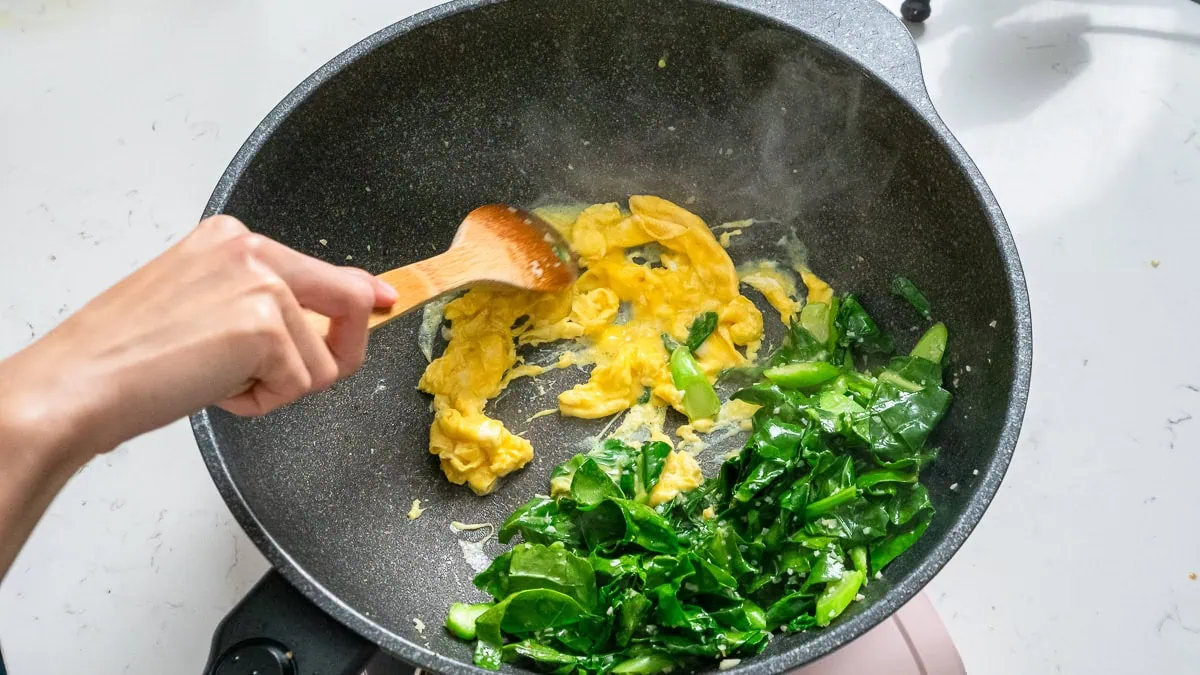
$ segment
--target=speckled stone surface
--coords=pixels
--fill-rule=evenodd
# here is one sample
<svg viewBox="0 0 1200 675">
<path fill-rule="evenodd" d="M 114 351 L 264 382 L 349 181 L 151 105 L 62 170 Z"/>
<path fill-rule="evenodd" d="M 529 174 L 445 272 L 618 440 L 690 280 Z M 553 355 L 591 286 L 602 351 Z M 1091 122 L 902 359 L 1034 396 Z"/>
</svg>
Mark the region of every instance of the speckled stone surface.
<svg viewBox="0 0 1200 675">
<path fill-rule="evenodd" d="M 251 136 L 215 190 L 207 210 L 230 212 L 303 252 L 379 271 L 446 248 L 460 217 L 478 203 L 619 200 L 632 193 L 654 193 L 686 204 L 711 222 L 747 217 L 773 219 L 794 230 L 809 248 L 812 265 L 840 289 L 855 289 L 883 324 L 896 328 L 901 346 L 916 339 L 912 311 L 886 292 L 892 275 L 902 272 L 920 284 L 950 328 L 954 407 L 937 440 L 944 451 L 927 478 L 939 514 L 921 542 L 894 563 L 845 619 L 826 631 L 776 639 L 766 653 L 733 672 L 783 672 L 837 648 L 877 623 L 914 595 L 952 555 L 981 517 L 1003 476 L 1016 441 L 1029 381 L 1032 327 L 1022 274 L 1005 219 L 975 168 L 932 110 L 909 33 L 887 11 L 868 0 L 665 2 L 514 0 L 507 2 L 452 2 L 387 28 L 334 59 L 288 96 Z M 209 411 L 192 419 L 201 451 L 238 520 L 271 561 L 321 607 L 363 635 L 409 661 L 442 673 L 474 672 L 467 648 L 437 630 L 415 631 L 413 618 L 436 627 L 453 599 L 478 597 L 450 521 L 496 522 L 545 484 L 550 467 L 574 453 L 602 424 L 552 418 L 523 421 L 554 400 L 521 381 L 494 409 L 531 440 L 539 452 L 533 463 L 486 500 L 447 484 L 427 451 L 428 400 L 413 388 L 425 363 L 415 343 L 417 317 L 408 317 L 376 333 L 364 371 L 333 390 L 256 421 Z M 415 522 L 404 517 L 416 497 L 430 509 Z M 742 254 L 770 253 L 772 242 L 759 240 Z"/>
</svg>

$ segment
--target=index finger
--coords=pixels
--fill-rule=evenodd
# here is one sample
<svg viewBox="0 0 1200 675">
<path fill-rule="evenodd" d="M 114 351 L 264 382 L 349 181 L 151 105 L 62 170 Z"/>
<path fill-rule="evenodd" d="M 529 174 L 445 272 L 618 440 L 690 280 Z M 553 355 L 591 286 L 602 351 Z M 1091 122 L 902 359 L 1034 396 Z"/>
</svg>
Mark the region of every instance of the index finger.
<svg viewBox="0 0 1200 675">
<path fill-rule="evenodd" d="M 329 318 L 328 333 L 320 333 L 339 367 L 339 376 L 344 377 L 358 368 L 364 357 L 367 338 L 367 320 L 373 308 L 391 306 L 396 298 L 395 289 L 361 269 L 339 267 L 300 253 L 268 238 L 255 235 L 257 239 L 254 248 L 257 256 L 274 270 L 286 283 L 301 306 Z M 319 328 L 309 321 L 319 333 Z"/>
</svg>

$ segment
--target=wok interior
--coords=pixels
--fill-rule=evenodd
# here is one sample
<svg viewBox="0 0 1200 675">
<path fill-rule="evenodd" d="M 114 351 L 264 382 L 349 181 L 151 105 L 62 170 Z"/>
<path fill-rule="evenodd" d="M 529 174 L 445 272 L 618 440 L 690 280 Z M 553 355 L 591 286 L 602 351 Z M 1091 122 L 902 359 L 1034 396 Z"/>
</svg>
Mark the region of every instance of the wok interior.
<svg viewBox="0 0 1200 675">
<path fill-rule="evenodd" d="M 432 255 L 448 247 L 458 221 L 472 208 L 491 201 L 531 206 L 550 201 L 623 201 L 630 194 L 654 194 L 685 204 L 712 224 L 748 217 L 776 220 L 807 244 L 813 268 L 840 290 L 854 291 L 906 349 L 919 335 L 915 313 L 887 291 L 893 274 L 903 273 L 920 284 L 951 331 L 950 382 L 961 369 L 951 412 L 937 438 L 942 456 L 924 475 L 939 513 L 921 542 L 890 566 L 885 581 L 871 583 L 847 615 L 861 612 L 914 570 L 960 518 L 995 452 L 1013 377 L 1013 310 L 1001 258 L 975 191 L 950 155 L 905 103 L 853 64 L 767 19 L 700 2 L 517 0 L 461 13 L 404 34 L 361 58 L 313 92 L 276 130 L 240 178 L 223 210 L 291 246 L 338 264 L 354 264 L 378 272 Z M 213 412 L 212 425 L 229 472 L 261 526 L 289 557 L 336 597 L 392 634 L 469 664 L 470 650 L 439 627 L 454 600 L 480 598 L 458 540 L 481 538 L 451 531 L 449 522 L 496 523 L 546 485 L 550 469 L 584 447 L 605 423 L 527 416 L 554 405 L 554 394 L 584 374 L 558 370 L 543 396 L 534 382 L 521 380 L 491 409 L 535 446 L 535 460 L 487 498 L 448 484 L 427 448 L 430 400 L 414 388 L 426 363 L 416 343 L 419 312 L 376 331 L 363 371 L 334 389 L 256 421 Z M 750 232 L 732 252 L 737 257 L 778 256 L 773 240 Z M 815 636 L 801 634 L 773 641 L 768 654 L 801 648 Z M 414 498 L 428 509 L 417 521 L 405 517 Z M 777 324 L 777 314 L 762 304 L 767 325 Z M 414 617 L 429 626 L 418 634 Z"/>
</svg>

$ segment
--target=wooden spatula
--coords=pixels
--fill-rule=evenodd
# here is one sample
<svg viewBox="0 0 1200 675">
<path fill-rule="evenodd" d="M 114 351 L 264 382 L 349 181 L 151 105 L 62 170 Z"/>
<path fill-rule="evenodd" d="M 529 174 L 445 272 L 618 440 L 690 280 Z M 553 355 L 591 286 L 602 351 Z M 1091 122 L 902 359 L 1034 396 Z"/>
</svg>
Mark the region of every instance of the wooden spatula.
<svg viewBox="0 0 1200 675">
<path fill-rule="evenodd" d="M 397 291 L 398 299 L 390 309 L 373 312 L 367 325 L 372 329 L 404 314 L 444 294 L 476 283 L 494 283 L 532 291 L 551 292 L 565 289 L 577 278 L 578 267 L 566 243 L 551 225 L 535 215 L 514 207 L 500 204 L 493 204 L 480 207 L 470 212 L 460 225 L 448 251 L 437 256 L 377 275 Z M 324 334 L 328 329 L 328 318 L 310 313 L 310 320 Z"/>
</svg>

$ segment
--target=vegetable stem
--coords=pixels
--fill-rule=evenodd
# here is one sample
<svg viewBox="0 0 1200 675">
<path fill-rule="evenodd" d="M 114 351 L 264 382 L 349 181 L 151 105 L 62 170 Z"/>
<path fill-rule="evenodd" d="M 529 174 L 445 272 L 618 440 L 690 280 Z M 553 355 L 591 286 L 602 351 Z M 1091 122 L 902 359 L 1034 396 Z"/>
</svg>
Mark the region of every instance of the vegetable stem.
<svg viewBox="0 0 1200 675">
<path fill-rule="evenodd" d="M 764 375 L 773 382 L 782 386 L 797 388 L 806 388 L 816 386 L 836 377 L 841 373 L 838 368 L 827 362 L 802 362 L 773 367 L 764 371 Z"/>
<path fill-rule="evenodd" d="M 816 621 L 818 626 L 825 626 L 842 613 L 855 598 L 865 579 L 865 573 L 861 570 L 852 570 L 844 573 L 840 580 L 827 584 L 824 590 L 816 600 Z"/>
<path fill-rule="evenodd" d="M 922 336 L 911 352 L 912 356 L 923 358 L 937 364 L 941 363 L 948 342 L 948 331 L 945 325 L 939 322 L 930 327 Z"/>
<path fill-rule="evenodd" d="M 843 504 L 855 500 L 859 495 L 858 487 L 850 486 L 837 491 L 829 496 L 811 503 L 806 506 L 805 511 L 805 516 L 810 519 L 830 511 Z"/>
<path fill-rule="evenodd" d="M 712 385 L 707 378 L 689 349 L 684 345 L 675 349 L 670 355 L 670 369 L 675 386 L 683 392 L 683 405 L 685 413 L 690 420 L 694 420 L 714 417 L 720 409 L 720 401 Z"/>
<path fill-rule="evenodd" d="M 446 627 L 459 638 L 466 640 L 474 639 L 476 635 L 476 619 L 492 607 L 487 603 L 472 604 L 460 603 L 453 603 L 450 607 L 446 622 Z"/>
</svg>

